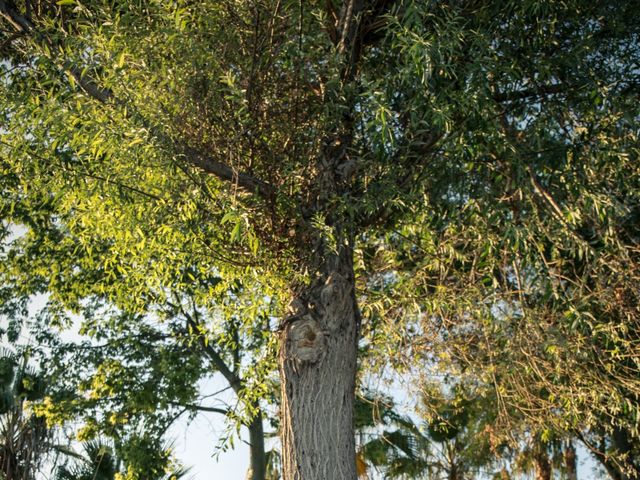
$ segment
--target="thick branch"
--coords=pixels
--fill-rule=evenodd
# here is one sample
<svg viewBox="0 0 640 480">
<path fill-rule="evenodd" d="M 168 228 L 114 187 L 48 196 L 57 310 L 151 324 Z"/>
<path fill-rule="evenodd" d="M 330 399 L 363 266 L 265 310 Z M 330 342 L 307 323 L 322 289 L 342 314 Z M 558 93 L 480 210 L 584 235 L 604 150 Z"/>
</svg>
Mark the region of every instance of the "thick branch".
<svg viewBox="0 0 640 480">
<path fill-rule="evenodd" d="M 269 184 L 251 175 L 241 172 L 237 172 L 226 164 L 214 160 L 210 157 L 197 150 L 186 146 L 183 150 L 185 159 L 191 164 L 200 168 L 206 172 L 215 176 L 220 179 L 235 184 L 244 190 L 257 194 L 264 198 L 272 198 L 275 192 L 274 188 Z"/>
<path fill-rule="evenodd" d="M 84 92 L 89 96 L 104 104 L 106 104 L 114 100 L 113 92 L 110 89 L 102 88 L 92 79 L 86 75 L 83 75 L 81 70 L 67 62 L 64 67 L 69 73 Z"/>
<path fill-rule="evenodd" d="M 110 90 L 101 88 L 91 79 L 85 75 L 82 75 L 81 70 L 76 67 L 69 62 L 65 62 L 63 68 L 70 74 L 85 93 L 98 100 L 102 103 L 106 103 L 113 98 Z M 18 33 L 28 35 L 33 35 L 37 37 L 42 37 L 35 31 L 35 27 L 31 20 L 18 12 L 14 5 L 10 2 L 0 0 L 0 14 L 15 28 Z M 50 47 L 52 46 L 50 42 L 43 38 L 40 38 Z"/>
<path fill-rule="evenodd" d="M 12 2 L 7 2 L 3 0 L 0 0 L 0 14 L 18 31 L 22 33 L 29 33 L 33 30 L 33 25 L 31 21 L 24 16 L 19 13 L 15 8 Z"/>
<path fill-rule="evenodd" d="M 197 335 L 202 349 L 209 358 L 218 371 L 223 375 L 235 393 L 239 394 L 242 387 L 242 381 L 227 365 L 220 355 L 205 339 L 203 335 Z M 199 332 L 199 323 L 194 320 L 193 317 L 183 310 L 183 313 L 187 319 L 188 324 L 195 332 Z"/>
</svg>

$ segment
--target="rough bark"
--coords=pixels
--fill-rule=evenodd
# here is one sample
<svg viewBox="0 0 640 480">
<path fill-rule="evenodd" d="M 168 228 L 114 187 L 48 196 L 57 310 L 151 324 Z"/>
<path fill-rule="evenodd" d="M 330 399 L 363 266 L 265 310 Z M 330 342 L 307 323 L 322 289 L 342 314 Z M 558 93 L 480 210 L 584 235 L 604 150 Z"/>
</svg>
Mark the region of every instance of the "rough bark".
<svg viewBox="0 0 640 480">
<path fill-rule="evenodd" d="M 293 314 L 286 322 L 282 331 L 279 364 L 282 386 L 282 455 L 284 480 L 353 480 L 357 479 L 353 427 L 353 417 L 358 329 L 359 318 L 354 295 L 354 281 L 350 248 L 345 247 L 340 258 L 327 261 L 319 280 L 309 287 L 296 299 Z"/>
</svg>

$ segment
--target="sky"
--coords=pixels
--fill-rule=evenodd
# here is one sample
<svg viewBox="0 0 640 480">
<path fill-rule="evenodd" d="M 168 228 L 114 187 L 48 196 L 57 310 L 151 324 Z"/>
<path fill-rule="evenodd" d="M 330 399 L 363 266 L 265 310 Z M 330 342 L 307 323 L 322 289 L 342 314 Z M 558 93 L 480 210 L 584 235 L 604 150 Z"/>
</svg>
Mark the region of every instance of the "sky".
<svg viewBox="0 0 640 480">
<path fill-rule="evenodd" d="M 220 415 L 209 413 L 197 416 L 190 424 L 186 418 L 182 418 L 170 429 L 169 434 L 170 439 L 175 440 L 174 447 L 174 453 L 185 465 L 191 467 L 188 477 L 194 480 L 213 480 L 217 479 L 234 480 L 245 480 L 249 462 L 249 449 L 243 441 L 235 441 L 235 448 L 218 454 L 217 458 L 214 458 L 218 438 L 224 433 L 225 428 Z M 245 440 L 248 436 L 244 427 L 242 433 Z"/>
<path fill-rule="evenodd" d="M 227 434 L 227 427 L 224 417 L 220 414 L 209 412 L 202 412 L 190 421 L 185 414 L 170 429 L 168 433 L 169 440 L 174 442 L 174 452 L 184 465 L 191 468 L 188 477 L 194 480 L 213 480 L 221 478 L 231 480 L 244 480 L 246 475 L 249 464 L 248 433 L 246 428 L 241 428 L 241 439 L 234 438 L 234 447 L 223 452 L 219 447 L 219 440 Z M 219 391 L 227 386 L 224 381 L 217 376 L 200 383 L 200 390 L 203 395 Z M 218 402 L 224 401 L 233 406 L 234 401 L 234 394 L 227 390 L 217 397 Z"/>
</svg>

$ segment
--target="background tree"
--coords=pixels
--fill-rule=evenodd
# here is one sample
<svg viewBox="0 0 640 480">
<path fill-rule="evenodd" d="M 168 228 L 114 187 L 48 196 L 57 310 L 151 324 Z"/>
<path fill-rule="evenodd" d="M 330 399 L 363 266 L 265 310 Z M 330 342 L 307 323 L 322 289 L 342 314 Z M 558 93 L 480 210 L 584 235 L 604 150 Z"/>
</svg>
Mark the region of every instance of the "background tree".
<svg viewBox="0 0 640 480">
<path fill-rule="evenodd" d="M 359 454 L 367 467 L 362 476 L 367 478 L 460 480 L 479 478 L 509 478 L 509 470 L 517 472 L 514 457 L 520 452 L 514 452 L 505 441 L 497 445 L 491 431 L 496 417 L 495 398 L 475 398 L 446 380 L 434 380 L 431 384 L 423 386 L 419 395 L 421 399 L 418 405 L 400 406 L 387 397 L 366 392 L 356 400 L 356 429 L 358 433 Z M 400 415 L 401 410 L 413 409 L 412 415 Z"/>
<path fill-rule="evenodd" d="M 212 321 L 202 312 L 180 315 L 170 308 L 171 317 L 158 324 L 144 317 L 126 318 L 123 314 L 98 316 L 84 322 L 82 331 L 90 335 L 90 341 L 55 345 L 51 369 L 68 375 L 61 388 L 76 393 L 61 401 L 51 402 L 42 408 L 51 421 L 63 421 L 71 416 L 85 425 L 78 435 L 85 439 L 101 434 L 109 436 L 120 435 L 143 425 L 146 432 L 154 431 L 159 437 L 180 417 L 212 414 L 225 416 L 230 430 L 218 440 L 218 448 L 226 448 L 243 425 L 248 429 L 251 472 L 250 479 L 264 479 L 266 458 L 264 442 L 262 403 L 271 400 L 275 388 L 272 378 L 265 378 L 264 365 L 249 364 L 241 357 L 250 353 L 265 339 L 242 337 L 237 322 L 234 329 L 225 322 L 218 323 L 219 331 L 211 331 Z M 199 384 L 217 377 L 222 391 L 232 392 L 224 397 L 219 394 L 199 390 Z M 78 365 L 77 371 L 70 378 L 68 365 Z M 215 450 L 215 442 L 212 438 L 211 451 Z M 244 378 L 246 371 L 250 379 L 247 383 Z"/>
<path fill-rule="evenodd" d="M 43 374 L 27 364 L 28 350 L 23 350 L 18 354 L 3 347 L 0 351 L 0 477 L 9 480 L 33 480 L 51 452 L 53 432 L 48 428 L 43 417 L 36 415 L 30 407 L 30 403 L 40 399 L 46 394 L 47 382 Z"/>
<path fill-rule="evenodd" d="M 134 436 L 121 443 L 116 450 L 105 440 L 91 440 L 83 444 L 84 455 L 77 455 L 75 464 L 71 466 L 63 466 L 58 468 L 55 476 L 56 480 L 136 480 L 140 479 L 157 480 L 177 480 L 184 477 L 188 471 L 177 466 L 173 463 L 169 453 L 170 449 L 162 445 L 155 439 L 145 436 Z"/>
<path fill-rule="evenodd" d="M 360 467 L 359 475 L 364 478 L 375 478 L 375 474 L 380 472 L 387 478 L 420 478 L 421 473 L 430 472 L 431 462 L 431 443 L 410 418 L 399 414 L 391 398 L 372 392 L 364 391 L 356 398 L 355 419 L 355 427 L 358 439 L 358 463 Z"/>
<path fill-rule="evenodd" d="M 638 409 L 638 365 L 634 347 L 638 333 L 637 277 L 638 243 L 637 221 L 638 153 L 637 109 L 633 99 L 637 96 L 638 24 L 627 17 L 629 4 L 615 5 L 574 5 L 573 11 L 542 4 L 501 25 L 502 33 L 489 50 L 483 50 L 480 30 L 466 29 L 481 23 L 483 16 L 463 16 L 464 7 L 452 14 L 448 29 L 460 21 L 460 46 L 446 55 L 450 78 L 468 92 L 478 92 L 475 81 L 485 84 L 497 102 L 495 111 L 479 103 L 481 96 L 451 97 L 451 110 L 466 112 L 459 135 L 451 135 L 444 157 L 452 164 L 428 171 L 435 181 L 429 195 L 429 210 L 419 220 L 409 218 L 397 232 L 378 239 L 372 263 L 384 261 L 389 280 L 368 313 L 375 322 L 371 352 L 396 332 L 400 364 L 416 361 L 404 355 L 419 353 L 429 367 L 434 365 L 472 385 L 483 385 L 497 393 L 499 431 L 507 438 L 527 424 L 533 431 L 585 440 L 614 478 L 636 478 L 638 438 L 627 414 Z M 499 65 L 502 57 L 513 60 L 512 68 L 488 73 L 491 78 L 466 72 L 457 58 L 485 54 Z M 453 168 L 459 168 L 459 182 L 437 182 Z M 511 82 L 527 87 L 504 95 L 499 85 Z M 569 56 L 543 54 L 551 45 L 560 45 Z M 527 41 L 518 41 L 514 28 L 532 33 Z M 535 28 L 527 28 L 527 15 L 540 15 Z M 401 41 L 408 47 L 416 41 L 410 35 Z M 583 59 L 580 66 L 571 61 L 578 56 Z M 618 62 L 605 62 L 612 54 Z M 418 218 L 422 204 L 414 210 Z M 495 125 L 490 131 L 480 126 Z"/>
</svg>

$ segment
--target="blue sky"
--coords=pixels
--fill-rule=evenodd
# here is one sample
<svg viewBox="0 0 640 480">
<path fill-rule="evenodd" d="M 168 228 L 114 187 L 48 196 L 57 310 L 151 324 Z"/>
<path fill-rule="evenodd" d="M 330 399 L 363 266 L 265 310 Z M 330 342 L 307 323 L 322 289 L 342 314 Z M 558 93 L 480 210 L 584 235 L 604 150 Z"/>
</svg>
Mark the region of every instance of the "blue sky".
<svg viewBox="0 0 640 480">
<path fill-rule="evenodd" d="M 231 480 L 241 480 L 245 479 L 249 461 L 249 451 L 247 445 L 242 441 L 236 441 L 234 449 L 219 453 L 214 459 L 218 439 L 225 431 L 224 423 L 221 416 L 211 413 L 198 415 L 190 424 L 185 417 L 181 419 L 168 431 L 170 439 L 175 440 L 174 447 L 176 456 L 187 466 L 191 466 L 190 475 L 194 480 L 212 480 L 220 478 Z M 242 436 L 246 439 L 247 433 L 243 428 Z"/>
</svg>

